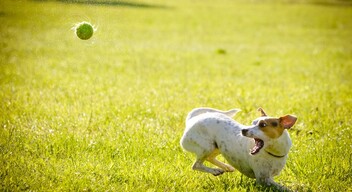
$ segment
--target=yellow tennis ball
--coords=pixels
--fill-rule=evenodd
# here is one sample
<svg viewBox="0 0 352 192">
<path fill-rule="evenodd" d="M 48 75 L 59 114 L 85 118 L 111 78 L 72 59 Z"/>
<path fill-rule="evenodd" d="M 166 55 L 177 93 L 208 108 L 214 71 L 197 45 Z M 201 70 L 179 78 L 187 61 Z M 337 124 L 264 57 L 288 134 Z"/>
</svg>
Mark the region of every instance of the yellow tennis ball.
<svg viewBox="0 0 352 192">
<path fill-rule="evenodd" d="M 91 38 L 92 37 L 95 30 L 93 26 L 88 22 L 84 22 L 86 21 L 76 24 L 75 28 L 75 32 L 77 36 L 78 37 L 83 40 L 87 40 Z"/>
</svg>

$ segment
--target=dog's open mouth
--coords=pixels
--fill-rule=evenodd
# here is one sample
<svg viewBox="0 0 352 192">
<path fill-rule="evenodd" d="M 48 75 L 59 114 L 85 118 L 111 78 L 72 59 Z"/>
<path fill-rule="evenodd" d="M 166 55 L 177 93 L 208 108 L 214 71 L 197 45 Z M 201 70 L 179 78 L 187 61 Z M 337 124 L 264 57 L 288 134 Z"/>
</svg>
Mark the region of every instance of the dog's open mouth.
<svg viewBox="0 0 352 192">
<path fill-rule="evenodd" d="M 264 141 L 260 139 L 256 138 L 254 138 L 255 142 L 255 145 L 251 151 L 251 154 L 254 155 L 258 153 L 263 147 L 264 145 Z"/>
</svg>

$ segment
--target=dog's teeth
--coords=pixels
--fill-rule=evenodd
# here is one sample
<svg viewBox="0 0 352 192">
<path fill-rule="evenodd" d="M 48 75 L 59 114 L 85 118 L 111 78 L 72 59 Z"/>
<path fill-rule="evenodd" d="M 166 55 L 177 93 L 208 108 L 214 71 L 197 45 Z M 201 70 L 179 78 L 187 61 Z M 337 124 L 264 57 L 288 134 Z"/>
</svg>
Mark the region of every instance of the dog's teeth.
<svg viewBox="0 0 352 192">
<path fill-rule="evenodd" d="M 251 153 L 253 155 L 259 152 L 262 147 L 264 146 L 264 142 L 262 140 L 258 139 L 254 139 L 255 141 L 255 146 L 252 148 Z"/>
</svg>

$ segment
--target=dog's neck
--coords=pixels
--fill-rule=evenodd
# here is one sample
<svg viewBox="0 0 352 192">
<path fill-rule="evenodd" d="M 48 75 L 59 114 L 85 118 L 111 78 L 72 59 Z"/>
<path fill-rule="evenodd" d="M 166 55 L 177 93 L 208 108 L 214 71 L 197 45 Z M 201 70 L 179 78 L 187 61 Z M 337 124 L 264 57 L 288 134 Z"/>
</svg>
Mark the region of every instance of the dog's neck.
<svg viewBox="0 0 352 192">
<path fill-rule="evenodd" d="M 288 153 L 291 147 L 292 143 L 289 135 L 287 131 L 288 130 L 284 130 L 283 134 L 278 138 L 274 140 L 267 142 L 267 145 L 264 150 L 270 155 L 274 157 L 280 158 L 285 157 Z"/>
</svg>

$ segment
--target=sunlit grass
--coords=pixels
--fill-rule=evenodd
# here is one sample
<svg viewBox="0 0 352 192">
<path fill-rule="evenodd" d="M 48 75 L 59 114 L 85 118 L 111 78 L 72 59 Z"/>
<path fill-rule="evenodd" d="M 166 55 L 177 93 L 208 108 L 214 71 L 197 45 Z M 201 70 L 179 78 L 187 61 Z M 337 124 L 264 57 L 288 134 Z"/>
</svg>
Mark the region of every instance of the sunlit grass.
<svg viewBox="0 0 352 192">
<path fill-rule="evenodd" d="M 0 8 L 0 127 L 0 189 L 7 191 L 29 190 L 38 191 L 147 191 L 242 191 L 261 190 L 255 186 L 255 181 L 235 172 L 216 177 L 190 170 L 194 157 L 180 148 L 179 143 L 184 127 L 184 118 L 193 107 L 207 106 L 222 109 L 239 108 L 243 110 L 235 117 L 239 121 L 248 125 L 258 114 L 255 109 L 262 106 L 272 116 L 295 114 L 299 120 L 290 132 L 293 142 L 293 147 L 284 170 L 275 180 L 295 190 L 304 191 L 352 191 L 351 121 L 352 23 L 352 7 L 338 1 L 283 2 L 211 1 L 135 1 L 146 6 L 139 6 L 103 1 L 111 3 L 91 4 L 50 1 L 0 1 Z M 79 40 L 71 29 L 77 22 L 87 20 L 98 28 L 90 41 Z"/>
</svg>

